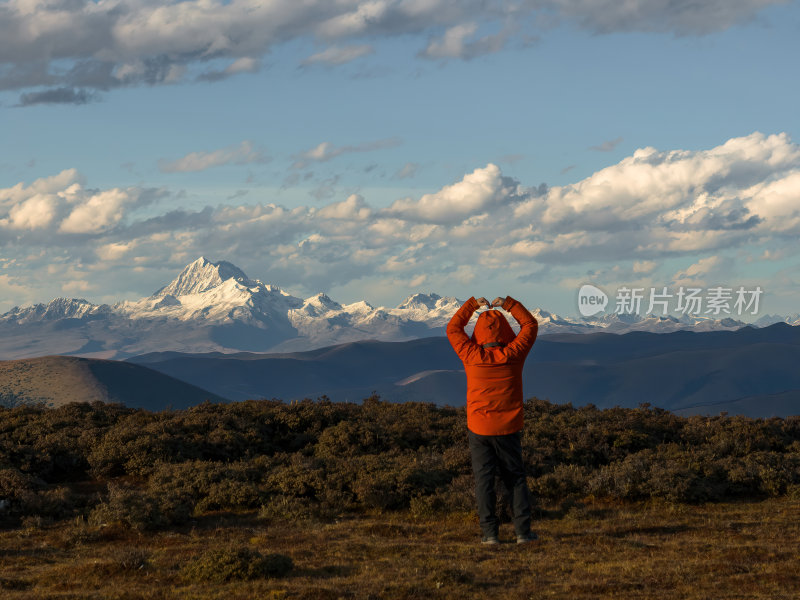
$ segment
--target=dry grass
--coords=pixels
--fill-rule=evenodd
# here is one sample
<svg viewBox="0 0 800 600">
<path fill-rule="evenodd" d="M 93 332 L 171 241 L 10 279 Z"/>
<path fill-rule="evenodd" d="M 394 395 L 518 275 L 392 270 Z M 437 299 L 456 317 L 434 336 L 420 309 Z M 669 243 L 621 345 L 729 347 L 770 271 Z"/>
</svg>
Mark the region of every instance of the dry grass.
<svg viewBox="0 0 800 600">
<path fill-rule="evenodd" d="M 0 398 L 17 398 L 24 402 L 42 402 L 50 406 L 59 406 L 72 402 L 108 401 L 108 393 L 91 373 L 88 367 L 88 361 L 76 357 L 60 356 L 47 356 L 37 358 L 6 361 L 0 361 Z"/>
<path fill-rule="evenodd" d="M 584 598 L 787 599 L 800 597 L 800 498 L 779 499 L 694 506 L 651 502 L 643 504 L 589 502 L 568 507 L 545 506 L 534 525 L 542 540 L 527 546 L 505 543 L 492 549 L 479 545 L 476 518 L 471 512 L 419 518 L 403 512 L 354 516 L 327 523 L 307 521 L 265 525 L 253 513 L 206 515 L 185 529 L 144 535 L 116 527 L 92 528 L 79 520 L 49 525 L 29 521 L 27 527 L 0 532 L 0 598 L 183 598 L 187 599 L 288 598 Z M 202 583 L 185 580 L 182 569 L 205 551 L 221 548 L 246 548 L 263 554 L 278 553 L 291 557 L 296 567 L 288 576 L 223 583 Z M 504 525 L 500 533 L 511 539 L 510 525 Z"/>
</svg>

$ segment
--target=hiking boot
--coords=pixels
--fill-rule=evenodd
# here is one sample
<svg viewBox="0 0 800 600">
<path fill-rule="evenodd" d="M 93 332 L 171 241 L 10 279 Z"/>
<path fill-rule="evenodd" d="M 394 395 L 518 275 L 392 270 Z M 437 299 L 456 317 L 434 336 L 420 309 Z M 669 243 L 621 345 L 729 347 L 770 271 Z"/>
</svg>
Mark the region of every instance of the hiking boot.
<svg viewBox="0 0 800 600">
<path fill-rule="evenodd" d="M 517 544 L 524 544 L 532 542 L 538 540 L 538 535 L 533 532 L 529 532 L 526 534 L 518 535 L 516 541 Z"/>
<path fill-rule="evenodd" d="M 497 545 L 499 544 L 499 540 L 497 536 L 496 535 L 493 535 L 489 536 L 484 536 L 481 541 L 481 544 L 486 545 Z"/>
</svg>

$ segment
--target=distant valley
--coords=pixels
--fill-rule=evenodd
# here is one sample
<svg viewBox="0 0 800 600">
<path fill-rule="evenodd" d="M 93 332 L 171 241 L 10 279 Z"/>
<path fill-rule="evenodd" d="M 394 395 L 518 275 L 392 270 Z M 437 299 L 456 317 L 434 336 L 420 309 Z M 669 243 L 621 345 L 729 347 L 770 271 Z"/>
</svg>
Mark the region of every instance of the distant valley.
<svg viewBox="0 0 800 600">
<path fill-rule="evenodd" d="M 104 400 L 154 410 L 188 407 L 206 400 L 219 401 L 272 398 L 288 401 L 326 396 L 333 400 L 358 402 L 374 393 L 394 402 L 414 401 L 456 406 L 463 406 L 466 390 L 463 368 L 445 337 L 437 336 L 401 342 L 359 341 L 304 352 L 284 353 L 198 353 L 159 352 L 141 355 L 124 362 L 61 356 L 0 362 L 0 400 L 6 405 L 41 401 L 54 406 L 70 401 Z M 526 363 L 524 374 L 525 395 L 557 402 L 603 407 L 635 407 L 644 402 L 685 415 L 730 413 L 757 417 L 786 416 L 800 413 L 800 328 L 781 323 L 763 328 L 746 327 L 735 331 L 609 334 L 605 333 L 543 335 L 538 339 Z"/>
<path fill-rule="evenodd" d="M 539 337 L 527 361 L 524 372 L 525 395 L 578 406 L 592 404 L 602 408 L 617 406 L 634 407 L 644 402 L 683 414 L 717 414 L 724 412 L 759 417 L 800 415 L 800 328 L 777 323 L 769 327 L 699 333 L 682 331 L 666 334 L 635 332 L 621 335 L 598 333 L 584 335 L 564 334 Z M 234 400 L 260 397 L 285 399 L 316 398 L 323 395 L 339 401 L 359 401 L 374 392 L 389 400 L 431 402 L 442 405 L 463 406 L 466 391 L 465 376 L 460 363 L 444 337 L 433 337 L 405 342 L 391 343 L 368 341 L 351 343 L 313 351 L 278 355 L 158 353 L 137 357 L 130 360 Z"/>
</svg>

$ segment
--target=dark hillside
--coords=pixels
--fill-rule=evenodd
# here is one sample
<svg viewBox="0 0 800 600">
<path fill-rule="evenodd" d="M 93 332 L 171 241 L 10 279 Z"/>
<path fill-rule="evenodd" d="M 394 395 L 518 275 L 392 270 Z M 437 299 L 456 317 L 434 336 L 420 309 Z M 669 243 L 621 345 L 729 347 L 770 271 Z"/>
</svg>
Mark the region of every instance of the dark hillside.
<svg viewBox="0 0 800 600">
<path fill-rule="evenodd" d="M 800 328 L 780 323 L 769 327 L 700 333 L 684 331 L 663 334 L 636 332 L 621 335 L 605 333 L 543 336 L 538 339 L 526 363 L 524 374 L 525 394 L 579 406 L 591 403 L 600 407 L 637 407 L 642 401 L 670 410 L 705 406 L 709 412 L 729 410 L 752 416 L 768 417 L 800 414 L 800 406 L 789 399 L 800 394 Z M 332 400 L 355 401 L 376 391 L 386 400 L 399 401 L 418 400 L 453 406 L 464 405 L 465 377 L 460 362 L 444 336 L 394 343 L 363 341 L 306 352 L 283 354 L 184 355 L 166 352 L 129 359 L 232 399 L 263 398 L 302 399 L 328 395 Z M 785 394 L 783 402 L 759 403 L 758 396 Z"/>
<path fill-rule="evenodd" d="M 205 400 L 224 401 L 222 397 L 144 366 L 124 362 L 61 356 L 50 356 L 37 358 L 0 362 L 0 402 L 8 406 L 19 404 L 43 403 L 54 408 L 72 402 L 117 402 L 132 407 L 161 410 L 167 407 L 184 408 L 195 405 Z"/>
</svg>

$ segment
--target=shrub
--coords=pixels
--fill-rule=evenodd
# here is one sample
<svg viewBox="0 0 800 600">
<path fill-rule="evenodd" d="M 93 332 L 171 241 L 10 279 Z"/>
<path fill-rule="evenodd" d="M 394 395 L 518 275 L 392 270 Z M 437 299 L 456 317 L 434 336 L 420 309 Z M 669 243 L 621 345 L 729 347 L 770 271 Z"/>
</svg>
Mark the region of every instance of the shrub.
<svg viewBox="0 0 800 600">
<path fill-rule="evenodd" d="M 229 464 L 207 461 L 194 460 L 181 463 L 168 463 L 160 462 L 154 465 L 146 487 L 151 496 L 192 504 L 198 511 L 253 508 L 260 505 L 262 496 L 257 483 L 260 477 L 259 471 L 242 462 Z"/>
<path fill-rule="evenodd" d="M 576 465 L 558 464 L 551 473 L 545 474 L 535 480 L 531 490 L 534 494 L 549 498 L 561 498 L 572 495 L 586 495 L 588 488 L 588 475 L 589 469 Z"/>
<path fill-rule="evenodd" d="M 219 583 L 235 580 L 247 580 L 268 577 L 280 577 L 289 573 L 294 566 L 291 558 L 281 554 L 271 554 L 263 555 L 257 551 L 246 548 L 209 550 L 187 564 L 180 570 L 184 579 L 192 581 L 209 581 Z"/>
<path fill-rule="evenodd" d="M 94 526 L 98 526 L 119 523 L 138 531 L 158 529 L 172 525 L 186 522 L 193 513 L 194 505 L 190 498 L 166 494 L 155 496 L 133 488 L 129 488 L 112 482 L 108 487 L 108 494 L 107 499 L 99 503 L 91 512 L 89 516 L 89 523 Z"/>
<path fill-rule="evenodd" d="M 309 500 L 290 496 L 278 495 L 270 498 L 266 504 L 262 505 L 258 514 L 258 518 L 267 522 L 295 522 L 309 519 L 314 516 L 315 512 L 314 508 Z"/>
<path fill-rule="evenodd" d="M 362 509 L 394 510 L 411 507 L 416 513 L 474 509 L 474 492 L 464 410 L 417 403 L 393 404 L 371 396 L 361 405 L 320 400 L 288 404 L 266 400 L 219 404 L 205 403 L 187 410 L 152 413 L 116 405 L 75 403 L 55 409 L 25 406 L 0 409 L 0 521 L 34 523 L 88 513 L 96 523 L 116 523 L 137 529 L 157 529 L 184 522 L 198 511 L 261 509 L 262 518 L 304 518 Z M 523 456 L 533 494 L 555 500 L 589 495 L 621 499 L 663 498 L 677 503 L 795 494 L 800 486 L 800 417 L 764 420 L 739 417 L 683 417 L 649 406 L 600 410 L 590 405 L 578 408 L 532 399 L 524 404 Z M 108 493 L 98 498 L 85 480 L 94 477 L 108 483 Z"/>
</svg>

